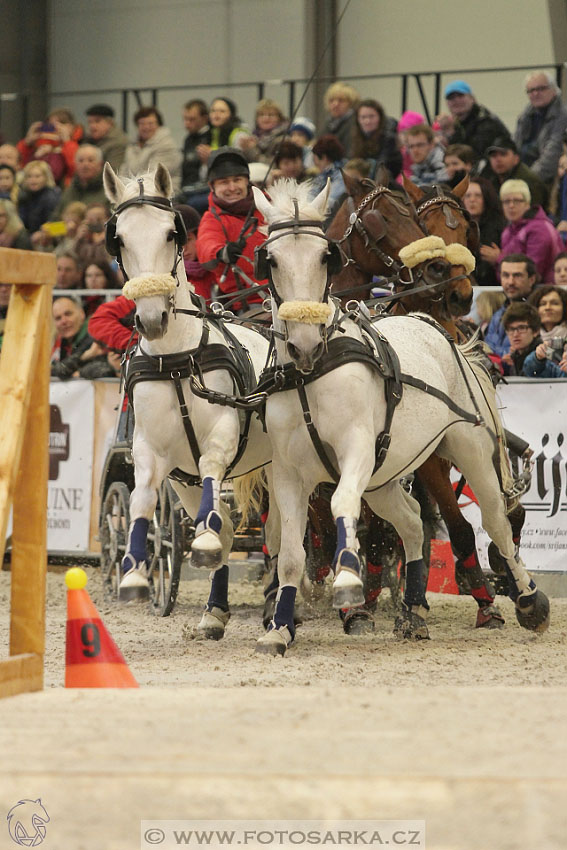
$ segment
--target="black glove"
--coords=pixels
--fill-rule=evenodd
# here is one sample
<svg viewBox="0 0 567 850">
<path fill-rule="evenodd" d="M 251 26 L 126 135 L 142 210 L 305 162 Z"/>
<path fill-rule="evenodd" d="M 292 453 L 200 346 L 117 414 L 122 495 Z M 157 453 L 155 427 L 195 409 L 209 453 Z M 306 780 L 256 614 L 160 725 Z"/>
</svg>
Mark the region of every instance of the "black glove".
<svg viewBox="0 0 567 850">
<path fill-rule="evenodd" d="M 217 254 L 218 259 L 226 264 L 235 264 L 237 261 L 244 248 L 246 243 L 245 239 L 241 237 L 237 242 L 228 242 Z"/>
</svg>

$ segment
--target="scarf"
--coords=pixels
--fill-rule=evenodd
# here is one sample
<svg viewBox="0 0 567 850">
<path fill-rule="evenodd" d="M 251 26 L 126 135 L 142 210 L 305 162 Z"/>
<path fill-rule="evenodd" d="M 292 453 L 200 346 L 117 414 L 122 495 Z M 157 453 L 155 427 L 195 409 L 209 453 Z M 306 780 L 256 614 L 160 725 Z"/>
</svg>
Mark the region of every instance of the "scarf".
<svg viewBox="0 0 567 850">
<path fill-rule="evenodd" d="M 196 260 L 184 260 L 184 266 L 188 280 L 201 279 L 205 278 L 209 273 L 207 269 L 203 267 L 201 263 Z"/>
<path fill-rule="evenodd" d="M 213 194 L 212 199 L 213 203 L 224 212 L 228 214 L 241 217 L 245 217 L 250 211 L 254 209 L 254 198 L 250 186 L 246 197 L 238 201 L 230 203 L 222 200 Z"/>
</svg>

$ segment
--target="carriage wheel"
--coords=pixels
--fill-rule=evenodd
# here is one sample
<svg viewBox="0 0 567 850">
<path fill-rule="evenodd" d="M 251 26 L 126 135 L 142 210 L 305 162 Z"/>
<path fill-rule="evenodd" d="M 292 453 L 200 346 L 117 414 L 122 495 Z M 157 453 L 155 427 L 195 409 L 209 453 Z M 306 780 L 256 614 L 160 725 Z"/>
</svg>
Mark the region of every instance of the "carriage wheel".
<svg viewBox="0 0 567 850">
<path fill-rule="evenodd" d="M 101 522 L 99 532 L 101 548 L 100 564 L 104 595 L 107 601 L 116 602 L 118 598 L 118 588 L 121 577 L 121 564 L 126 551 L 130 521 L 129 516 L 129 509 L 130 491 L 124 482 L 117 481 L 111 484 L 105 495 L 101 512 Z"/>
<path fill-rule="evenodd" d="M 166 479 L 158 490 L 158 498 L 153 519 L 149 526 L 147 540 L 148 562 L 148 577 L 150 585 L 150 606 L 154 614 L 162 617 L 169 616 L 174 606 L 177 597 L 184 551 L 184 538 L 181 522 L 181 504 L 170 483 Z"/>
</svg>

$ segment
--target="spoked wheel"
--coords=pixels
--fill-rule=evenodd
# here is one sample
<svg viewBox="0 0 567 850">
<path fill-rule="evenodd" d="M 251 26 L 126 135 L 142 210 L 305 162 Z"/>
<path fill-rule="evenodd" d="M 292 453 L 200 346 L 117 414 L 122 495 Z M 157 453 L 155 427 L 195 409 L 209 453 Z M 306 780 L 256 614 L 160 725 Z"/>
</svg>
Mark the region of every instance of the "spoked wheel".
<svg viewBox="0 0 567 850">
<path fill-rule="evenodd" d="M 124 482 L 117 481 L 111 484 L 105 495 L 101 512 L 101 522 L 99 532 L 101 547 L 101 554 L 100 558 L 103 589 L 106 600 L 114 602 L 118 601 L 118 589 L 121 578 L 121 564 L 126 551 L 130 521 L 129 516 L 129 509 L 130 491 Z"/>
<path fill-rule="evenodd" d="M 148 577 L 150 585 L 150 607 L 157 616 L 168 617 L 174 606 L 178 592 L 184 547 L 184 537 L 181 525 L 181 504 L 170 483 L 166 480 L 162 484 L 158 492 L 158 498 L 153 519 L 149 526 L 147 541 L 148 563 Z"/>
</svg>

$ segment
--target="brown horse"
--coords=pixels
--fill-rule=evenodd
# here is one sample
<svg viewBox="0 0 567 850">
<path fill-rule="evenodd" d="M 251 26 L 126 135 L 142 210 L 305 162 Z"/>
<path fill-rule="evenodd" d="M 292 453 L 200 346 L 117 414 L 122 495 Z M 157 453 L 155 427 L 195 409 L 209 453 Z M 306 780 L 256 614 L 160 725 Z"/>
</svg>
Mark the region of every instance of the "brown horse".
<svg viewBox="0 0 567 850">
<path fill-rule="evenodd" d="M 433 454 L 418 470 L 418 476 L 436 502 L 447 527 L 456 562 L 456 570 L 462 586 L 470 590 L 478 605 L 477 627 L 500 627 L 503 623 L 503 617 L 494 605 L 494 591 L 485 579 L 478 559 L 473 529 L 461 514 L 449 475 L 449 465 Z M 334 280 L 333 291 L 338 294 L 355 286 L 360 287 L 358 297 L 364 299 L 374 275 L 389 275 L 391 268 L 385 263 L 377 244 L 384 236 L 381 226 L 358 212 L 364 208 L 364 197 L 369 187 L 359 181 L 349 181 L 347 188 L 353 197 L 343 203 L 327 232 L 341 244 L 346 256 L 343 272 Z M 409 286 L 407 276 L 397 273 L 393 290 L 403 295 L 395 303 L 392 312 L 399 313 L 422 311 L 434 317 L 456 341 L 463 341 L 463 336 L 454 319 L 469 312 L 472 300 L 469 257 L 456 250 L 452 266 L 450 282 L 426 286 L 415 286 L 415 279 Z M 478 249 L 478 230 L 460 201 L 468 186 L 468 176 L 451 191 L 437 185 L 424 190 L 404 179 L 404 189 L 415 206 L 415 213 L 424 233 L 441 237 L 445 243 L 466 246 L 472 253 Z M 360 218 L 360 226 L 344 227 L 347 220 L 351 226 L 355 212 Z M 372 547 L 374 521 L 370 525 L 367 541 Z M 382 215 L 387 231 L 388 221 L 386 215 Z M 376 565 L 371 565 L 370 570 L 376 570 Z"/>
</svg>

